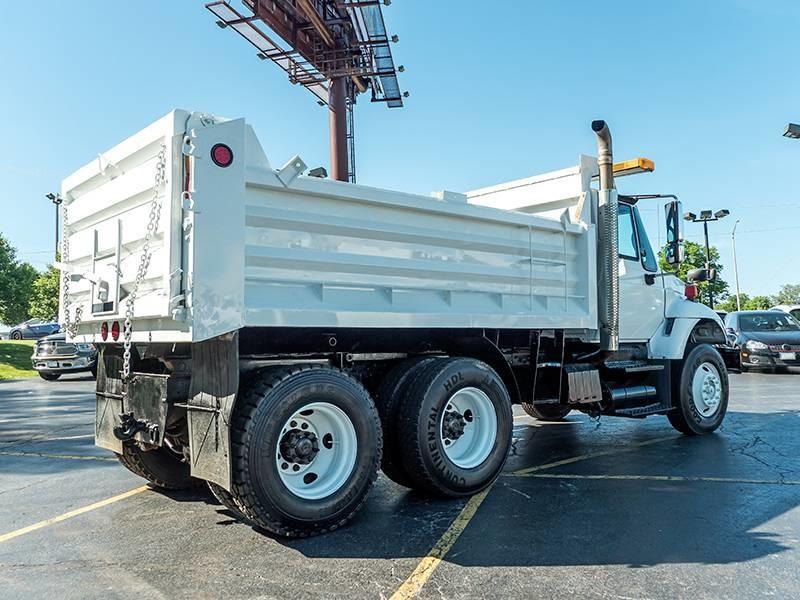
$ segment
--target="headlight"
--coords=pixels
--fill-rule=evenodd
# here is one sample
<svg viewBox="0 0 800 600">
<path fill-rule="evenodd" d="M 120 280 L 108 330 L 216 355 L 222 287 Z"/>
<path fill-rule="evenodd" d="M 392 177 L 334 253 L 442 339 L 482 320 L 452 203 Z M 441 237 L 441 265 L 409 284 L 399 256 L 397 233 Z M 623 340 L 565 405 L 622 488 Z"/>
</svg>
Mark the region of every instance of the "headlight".
<svg viewBox="0 0 800 600">
<path fill-rule="evenodd" d="M 93 350 L 93 345 L 91 344 L 83 343 L 76 344 L 77 351 L 85 352 L 89 352 Z"/>
<path fill-rule="evenodd" d="M 745 347 L 750 350 L 764 350 L 768 349 L 768 345 L 759 341 L 751 340 L 746 342 Z"/>
</svg>

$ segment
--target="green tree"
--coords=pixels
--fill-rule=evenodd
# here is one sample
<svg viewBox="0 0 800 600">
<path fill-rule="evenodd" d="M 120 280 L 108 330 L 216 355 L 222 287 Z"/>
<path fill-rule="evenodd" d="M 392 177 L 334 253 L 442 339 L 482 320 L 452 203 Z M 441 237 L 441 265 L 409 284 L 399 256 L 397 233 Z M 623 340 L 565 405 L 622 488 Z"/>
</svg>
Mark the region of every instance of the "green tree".
<svg viewBox="0 0 800 600">
<path fill-rule="evenodd" d="M 705 245 L 687 241 L 684 244 L 685 252 L 685 260 L 681 264 L 677 272 L 674 267 L 665 262 L 665 248 L 659 255 L 659 265 L 662 271 L 675 273 L 681 280 L 686 281 L 689 270 L 705 267 L 706 257 Z M 708 291 L 710 287 L 714 297 L 715 305 L 726 298 L 728 293 L 728 283 L 721 279 L 720 275 L 723 270 L 720 260 L 720 255 L 716 247 L 710 246 L 710 267 L 716 270 L 716 279 L 712 282 L 698 282 L 701 301 L 708 304 Z"/>
<path fill-rule="evenodd" d="M 46 320 L 53 318 L 57 318 L 59 307 L 59 293 L 60 271 L 49 264 L 47 270 L 39 275 L 33 284 L 29 304 L 29 314 L 34 317 Z"/>
<path fill-rule="evenodd" d="M 722 311 L 731 312 L 738 310 L 736 299 L 736 295 L 733 294 L 728 296 L 725 300 L 715 305 L 715 308 Z M 742 292 L 739 297 L 742 310 L 745 310 L 745 307 L 750 300 L 749 296 Z"/>
<path fill-rule="evenodd" d="M 782 304 L 791 305 L 800 303 L 800 284 L 786 284 L 783 285 L 775 298 L 776 304 Z"/>
<path fill-rule="evenodd" d="M 766 310 L 772 307 L 775 303 L 773 298 L 766 296 L 760 295 L 762 296 L 755 296 L 749 299 L 746 303 L 742 305 L 742 310 Z"/>
<path fill-rule="evenodd" d="M 0 322 L 8 324 L 16 324 L 29 318 L 28 311 L 28 306 L 33 284 L 39 273 L 30 264 L 18 261 L 16 249 L 0 234 Z"/>
</svg>

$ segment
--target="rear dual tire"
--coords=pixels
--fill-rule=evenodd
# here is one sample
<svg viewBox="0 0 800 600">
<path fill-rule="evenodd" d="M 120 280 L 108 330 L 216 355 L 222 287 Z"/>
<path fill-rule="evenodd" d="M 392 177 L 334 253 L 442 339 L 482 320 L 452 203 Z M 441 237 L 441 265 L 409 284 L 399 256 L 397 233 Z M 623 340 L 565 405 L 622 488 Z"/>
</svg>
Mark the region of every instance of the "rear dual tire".
<svg viewBox="0 0 800 600">
<path fill-rule="evenodd" d="M 400 448 L 398 434 L 398 418 L 402 401 L 407 395 L 409 384 L 421 369 L 439 359 L 434 357 L 414 357 L 402 361 L 389 371 L 377 390 L 376 401 L 380 415 L 384 444 L 381 463 L 381 469 L 386 476 L 396 483 L 405 487 L 413 487 L 414 483 L 407 473 Z"/>
<path fill-rule="evenodd" d="M 496 372 L 483 362 L 467 358 L 446 358 L 425 363 L 410 373 L 399 407 L 395 446 L 387 450 L 398 458 L 411 487 L 437 495 L 460 497 L 472 495 L 490 485 L 499 475 L 505 463 L 510 445 L 513 423 L 510 399 L 506 387 Z"/>
<path fill-rule="evenodd" d="M 376 478 L 381 456 L 382 440 L 379 416 L 372 399 L 359 383 L 341 371 L 317 365 L 271 369 L 253 380 L 239 397 L 232 429 L 232 488 L 230 496 L 239 512 L 261 528 L 285 537 L 302 537 L 332 531 L 349 521 L 361 507 Z M 220 500 L 227 506 L 227 497 Z"/>
<path fill-rule="evenodd" d="M 128 442 L 123 445 L 123 452 L 117 456 L 122 465 L 135 474 L 149 481 L 152 486 L 164 490 L 180 490 L 195 487 L 201 484 L 201 480 L 191 477 L 189 465 L 165 447 L 144 451 L 136 443 Z"/>
</svg>

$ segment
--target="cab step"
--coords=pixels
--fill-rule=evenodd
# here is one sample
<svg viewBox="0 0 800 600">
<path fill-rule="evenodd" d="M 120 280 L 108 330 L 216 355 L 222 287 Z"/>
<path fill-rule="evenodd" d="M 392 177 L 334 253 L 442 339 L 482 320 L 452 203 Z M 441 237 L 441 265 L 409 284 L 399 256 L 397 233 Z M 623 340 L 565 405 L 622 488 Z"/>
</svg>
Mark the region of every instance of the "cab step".
<svg viewBox="0 0 800 600">
<path fill-rule="evenodd" d="M 671 410 L 672 406 L 666 406 L 660 403 L 656 403 L 638 407 L 616 409 L 613 413 L 617 416 L 636 418 L 642 418 L 650 415 L 659 414 L 665 414 Z"/>
<path fill-rule="evenodd" d="M 626 373 L 636 373 L 657 371 L 661 371 L 664 369 L 664 365 L 660 364 L 653 364 L 645 361 L 629 360 L 619 360 L 615 361 L 609 361 L 605 362 L 605 367 L 609 369 L 622 371 Z"/>
</svg>

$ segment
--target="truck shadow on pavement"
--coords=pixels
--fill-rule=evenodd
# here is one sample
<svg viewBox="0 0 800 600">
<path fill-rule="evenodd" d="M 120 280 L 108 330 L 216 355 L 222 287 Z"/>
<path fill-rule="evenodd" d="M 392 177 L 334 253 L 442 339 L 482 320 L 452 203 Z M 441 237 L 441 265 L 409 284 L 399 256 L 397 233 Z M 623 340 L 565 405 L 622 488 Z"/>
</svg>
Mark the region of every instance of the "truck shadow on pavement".
<svg viewBox="0 0 800 600">
<path fill-rule="evenodd" d="M 800 455 L 800 443 L 796 435 L 799 411 L 785 411 L 769 413 L 729 413 L 725 427 L 716 435 L 692 438 L 677 434 L 664 441 L 614 454 L 615 449 L 675 433 L 660 419 L 651 423 L 628 422 L 603 428 L 561 426 L 550 428 L 517 428 L 516 453 L 445 560 L 463 566 L 537 566 L 624 565 L 640 567 L 669 563 L 727 564 L 747 561 L 792 549 L 785 540 L 796 537 L 800 519 L 789 512 L 800 504 L 800 476 L 794 457 Z M 402 488 L 381 476 L 361 513 L 346 528 L 327 535 L 299 540 L 271 539 L 310 558 L 388 559 L 424 556 L 459 513 L 465 501 L 432 499 Z M 512 470 L 594 452 L 598 457 L 543 470 L 531 476 L 512 476 Z M 235 516 L 221 507 L 219 525 L 233 524 Z M 634 479 L 643 475 L 653 479 Z"/>
</svg>

